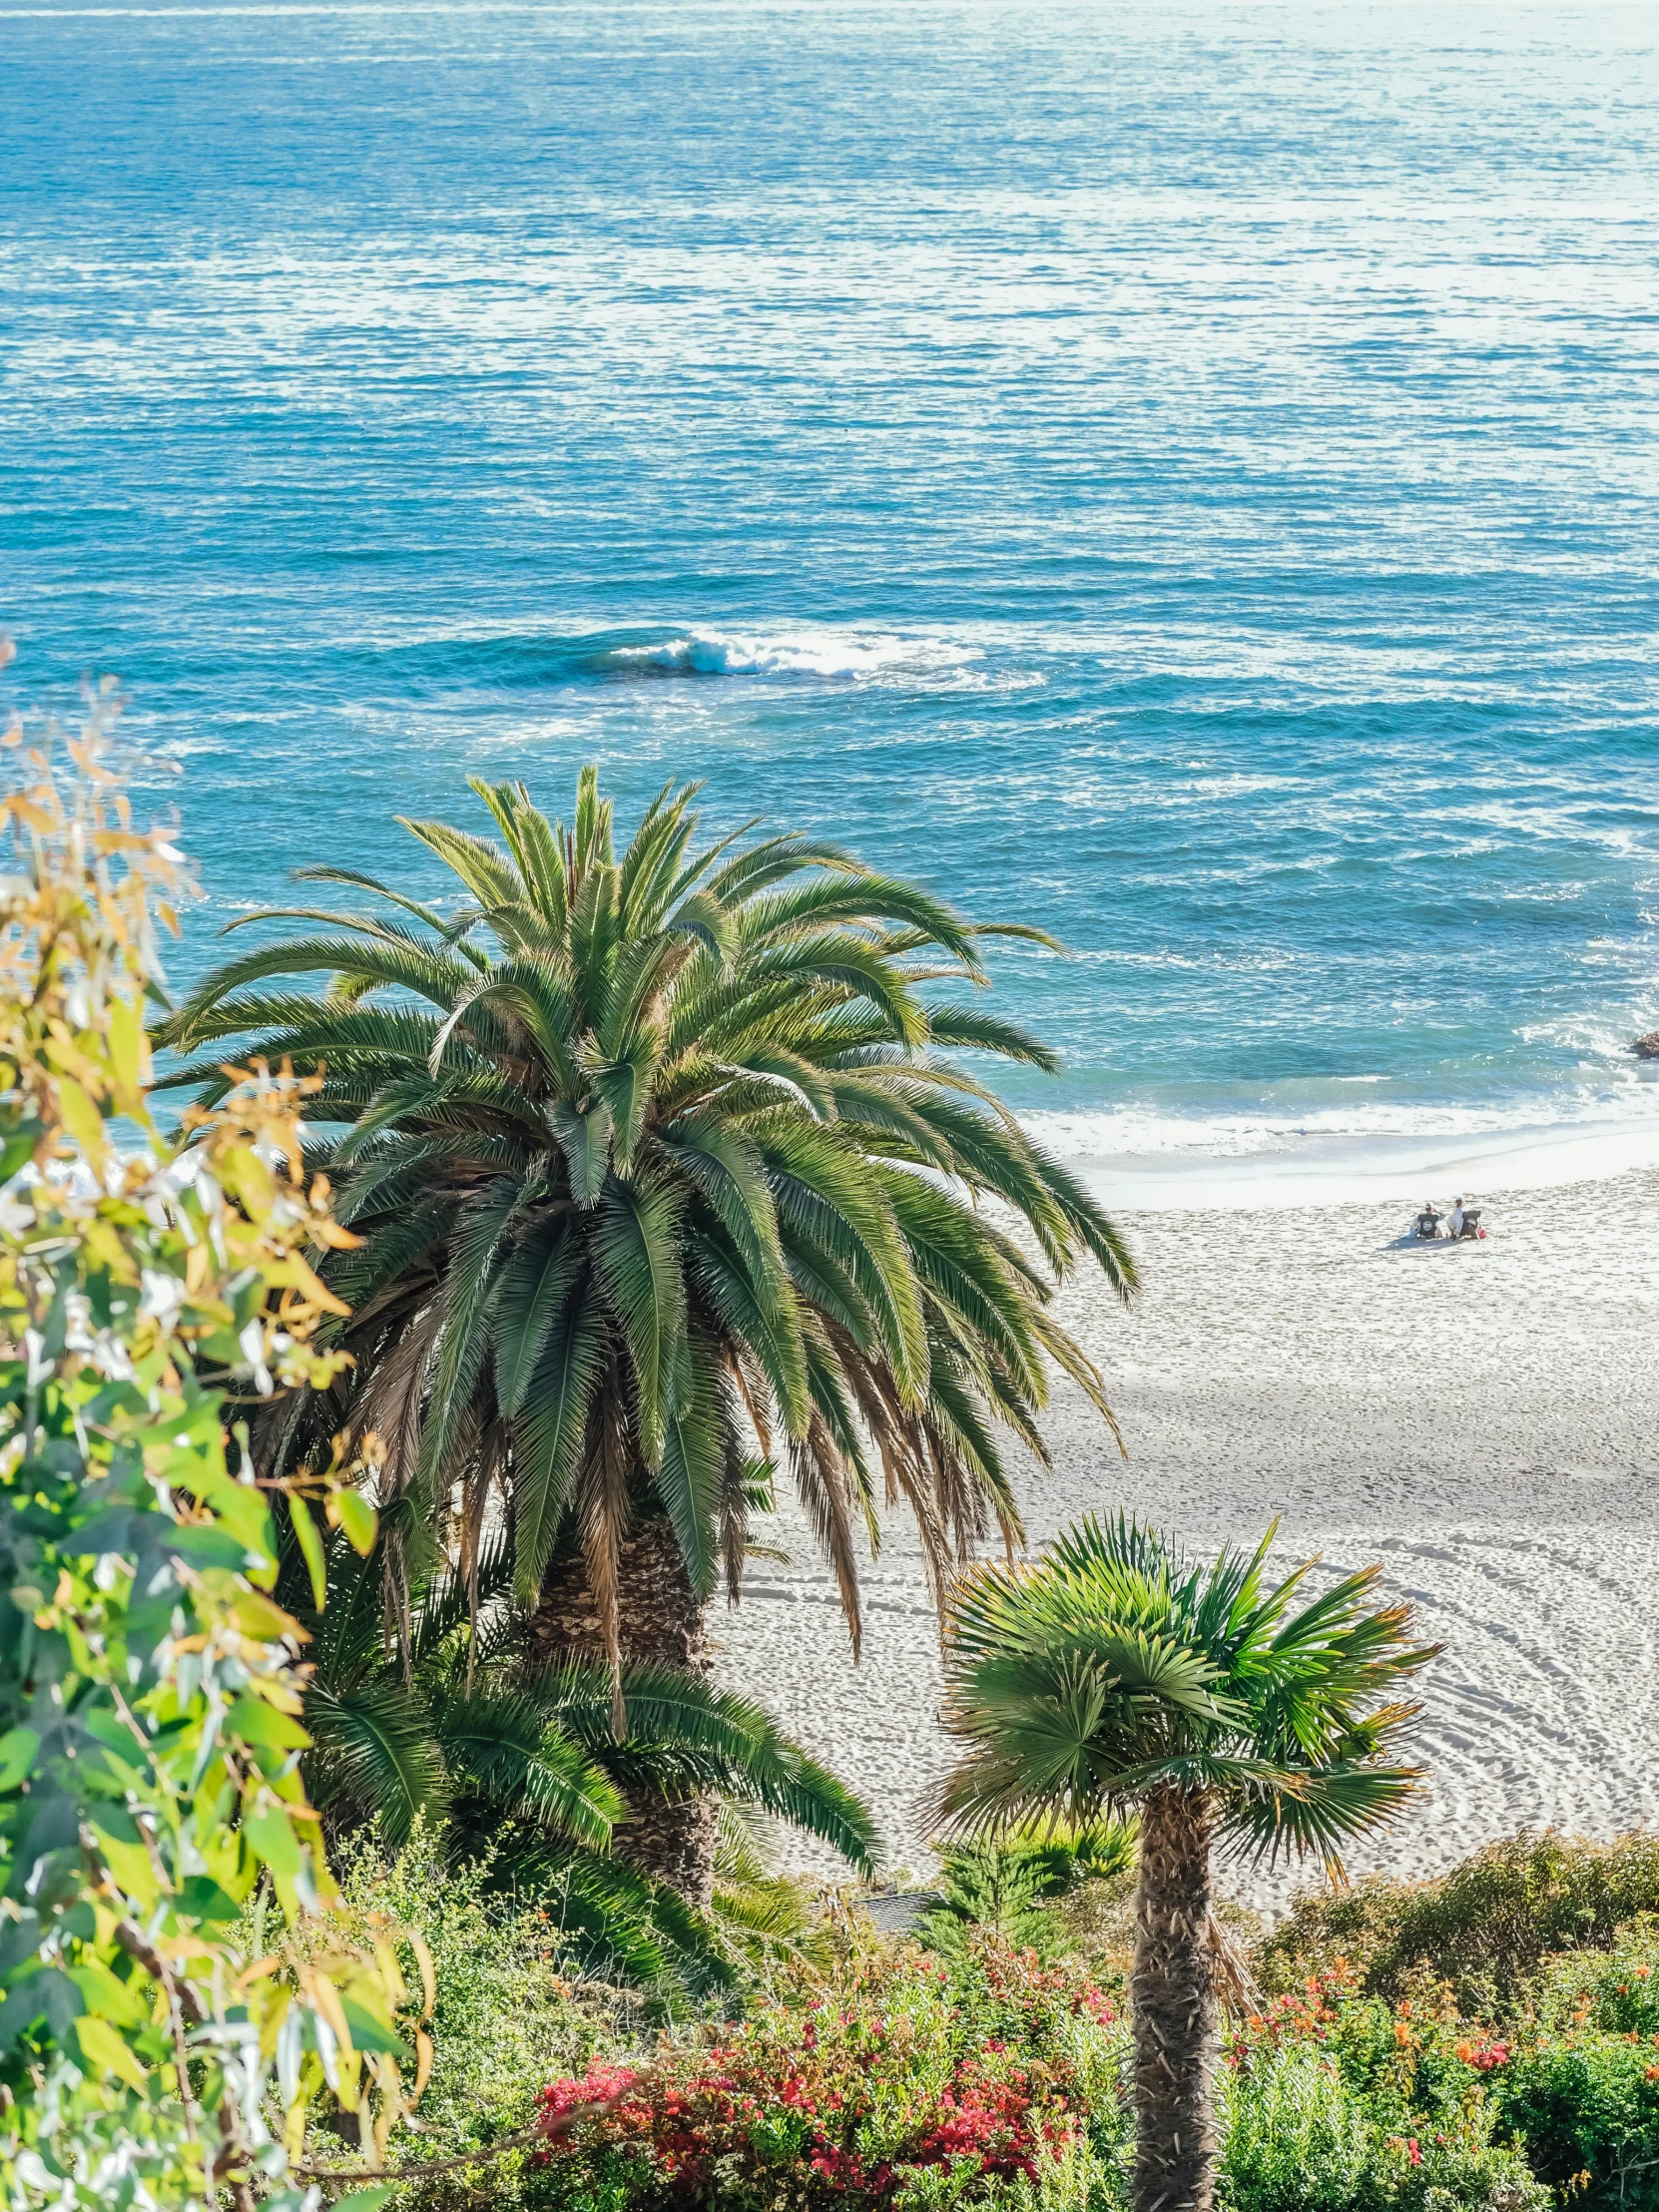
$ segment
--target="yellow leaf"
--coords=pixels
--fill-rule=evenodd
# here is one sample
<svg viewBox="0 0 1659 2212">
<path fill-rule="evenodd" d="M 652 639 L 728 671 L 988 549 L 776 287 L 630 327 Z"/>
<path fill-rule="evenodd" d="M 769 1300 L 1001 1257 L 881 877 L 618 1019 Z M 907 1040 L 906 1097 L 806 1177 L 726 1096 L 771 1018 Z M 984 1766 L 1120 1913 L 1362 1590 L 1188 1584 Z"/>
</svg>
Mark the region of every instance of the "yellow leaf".
<svg viewBox="0 0 1659 2212">
<path fill-rule="evenodd" d="M 226 1725 L 231 1733 L 242 1741 L 276 1751 L 307 1748 L 312 1740 L 299 1722 L 258 1697 L 245 1693 L 235 1701 L 227 1716 Z"/>
<path fill-rule="evenodd" d="M 274 2056 L 276 2042 L 282 2023 L 292 2002 L 292 1992 L 286 1989 L 278 1989 L 274 1994 L 274 2002 L 263 2023 L 260 2041 L 261 2053 L 268 2061 Z M 274 1958 L 261 1962 L 260 1970 L 275 1970 L 279 1962 Z M 246 1973 L 239 1979 L 239 1986 L 245 1986 L 252 1976 Z"/>
<path fill-rule="evenodd" d="M 233 1616 L 245 1634 L 264 1642 L 276 1642 L 285 1636 L 295 1634 L 299 1625 L 276 1604 L 257 1592 L 240 1594 L 232 1609 Z"/>
<path fill-rule="evenodd" d="M 103 1120 L 95 1103 L 82 1086 L 69 1076 L 60 1076 L 58 1080 L 58 1102 L 64 1125 L 95 1169 L 102 1170 L 106 1157 L 106 1146 Z"/>
<path fill-rule="evenodd" d="M 344 1317 L 351 1309 L 330 1292 L 298 1254 L 290 1252 L 285 1259 L 269 1270 L 270 1281 L 279 1285 L 290 1285 L 303 1291 L 312 1303 L 329 1313 Z"/>
<path fill-rule="evenodd" d="M 394 2006 L 401 2005 L 406 1999 L 406 1988 L 393 1945 L 383 1937 L 376 1937 L 373 1943 L 374 1954 L 385 1987 Z"/>
<path fill-rule="evenodd" d="M 107 1036 L 110 1060 L 118 1088 L 118 1103 L 122 1112 L 131 1113 L 140 1105 L 140 1094 L 148 1071 L 149 1049 L 139 1008 L 133 1000 L 117 999 L 108 1009 Z"/>
<path fill-rule="evenodd" d="M 318 1973 L 305 1976 L 305 1994 L 312 2006 L 324 2019 L 332 2030 L 342 2051 L 349 2051 L 352 2047 L 351 2038 L 339 1992 L 325 1975 Z"/>
<path fill-rule="evenodd" d="M 301 1864 L 300 1848 L 284 1811 L 250 1813 L 243 1822 L 244 1835 L 275 1877 L 291 1879 L 297 1875 Z"/>
<path fill-rule="evenodd" d="M 66 1969 L 81 1991 L 90 2012 L 102 2019 L 126 2026 L 142 2025 L 146 2017 L 146 2007 L 142 1998 L 142 1984 L 136 1987 L 120 1981 L 107 1965 L 93 1957 L 84 1957 L 81 1962 Z"/>
<path fill-rule="evenodd" d="M 147 2090 L 147 2074 L 141 2062 L 117 2030 L 109 2021 L 94 2016 L 82 2016 L 74 2025 L 83 2055 L 93 2069 L 105 2074 L 113 2074 L 141 2094 Z"/>
<path fill-rule="evenodd" d="M 435 1971 L 430 1951 L 419 1932 L 411 1929 L 408 1933 L 408 1939 L 417 1959 L 422 1985 L 422 2019 L 430 2019 L 435 2009 Z"/>
<path fill-rule="evenodd" d="M 94 1825 L 100 1854 L 119 1889 L 139 1906 L 143 1917 L 148 1917 L 162 1891 L 154 1865 L 143 1843 L 130 1843 L 110 1836 Z"/>
<path fill-rule="evenodd" d="M 330 1523 L 340 1528 L 359 1555 L 366 1557 L 373 1547 L 377 1528 L 377 1517 L 373 1509 L 357 1489 L 341 1488 L 329 1492 L 327 1503 L 327 1512 Z"/>
</svg>

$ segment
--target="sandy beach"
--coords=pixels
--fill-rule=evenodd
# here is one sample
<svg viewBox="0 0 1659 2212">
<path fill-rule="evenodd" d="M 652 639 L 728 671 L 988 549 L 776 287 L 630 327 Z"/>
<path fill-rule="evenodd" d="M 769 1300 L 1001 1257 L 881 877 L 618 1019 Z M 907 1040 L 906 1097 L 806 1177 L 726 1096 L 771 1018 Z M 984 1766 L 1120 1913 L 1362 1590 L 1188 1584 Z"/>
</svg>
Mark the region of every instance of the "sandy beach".
<svg viewBox="0 0 1659 2212">
<path fill-rule="evenodd" d="M 1413 1602 L 1423 1633 L 1446 1649 L 1424 1679 L 1420 1755 L 1429 1783 L 1415 1812 L 1354 1866 L 1425 1873 L 1525 1824 L 1607 1835 L 1659 1815 L 1659 1720 L 1653 1686 L 1659 1606 L 1659 1165 L 1632 1166 L 1640 1145 L 1580 1141 L 1458 1164 L 1455 1186 L 1420 1162 L 1162 1172 L 1096 1169 L 1134 1243 L 1147 1287 L 1134 1314 L 1109 1310 L 1095 1285 L 1069 1292 L 1065 1315 L 1104 1367 L 1129 1453 L 1121 1460 L 1074 1389 L 1059 1389 L 1048 1421 L 1055 1469 L 1024 1481 L 1032 1544 L 1082 1512 L 1130 1508 L 1202 1546 L 1255 1535 L 1277 1514 L 1286 1557 L 1321 1552 L 1331 1573 L 1381 1560 L 1386 1589 Z M 723 1677 L 754 1692 L 876 1807 L 894 1867 L 925 1868 L 925 1798 L 950 1756 L 939 1725 L 937 1633 L 912 1536 L 896 1518 L 866 1579 L 865 1658 L 852 1669 L 832 1593 L 801 1529 L 785 1535 L 791 1565 L 756 1562 L 741 1610 L 717 1617 Z M 1397 1248 L 1413 1199 L 1466 1187 L 1479 1193 L 1492 1234 L 1480 1246 Z M 1234 1877 L 1231 1887 L 1268 1905 L 1284 1883 Z"/>
</svg>

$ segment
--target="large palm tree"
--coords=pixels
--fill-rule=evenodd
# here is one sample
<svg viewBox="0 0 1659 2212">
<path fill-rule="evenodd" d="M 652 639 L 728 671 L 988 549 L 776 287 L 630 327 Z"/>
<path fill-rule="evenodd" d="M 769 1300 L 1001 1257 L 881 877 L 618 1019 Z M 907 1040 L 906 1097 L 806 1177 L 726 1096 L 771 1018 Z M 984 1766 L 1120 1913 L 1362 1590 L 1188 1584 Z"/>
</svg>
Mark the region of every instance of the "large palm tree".
<svg viewBox="0 0 1659 2212">
<path fill-rule="evenodd" d="M 1294 1612 L 1291 1601 L 1312 1561 L 1270 1587 L 1264 1571 L 1273 1530 L 1254 1554 L 1228 1548 L 1209 1566 L 1186 1562 L 1161 1535 L 1120 1518 L 1106 1527 L 1086 1519 L 1031 1565 L 985 1566 L 965 1574 L 949 1598 L 946 1616 L 946 1724 L 969 1748 L 942 1791 L 941 1813 L 964 1834 L 985 1834 L 1044 1815 L 1076 1820 L 1139 1811 L 1136 1948 L 1131 1980 L 1138 2131 L 1134 2199 L 1137 2212 L 1207 2212 L 1213 2197 L 1212 2073 L 1215 2059 L 1217 1938 L 1211 1914 L 1211 1859 L 1217 1845 L 1273 1860 L 1316 1852 L 1337 1872 L 1344 1843 L 1397 1814 L 1414 1786 L 1417 1770 L 1390 1762 L 1388 1751 L 1417 1710 L 1395 1699 L 1397 1684 L 1434 1654 L 1409 1641 L 1407 1608 L 1367 1609 L 1378 1568 L 1356 1573 Z"/>
<path fill-rule="evenodd" d="M 340 868 L 302 872 L 372 894 L 375 910 L 280 909 L 249 920 L 304 918 L 313 931 L 265 943 L 218 970 L 158 1034 L 197 1059 L 171 1079 L 217 1095 L 228 1058 L 321 1070 L 315 1155 L 361 1245 L 328 1261 L 329 1283 L 350 1306 L 350 1375 L 325 1401 L 291 1400 L 257 1438 L 268 1466 L 291 1462 L 340 1429 L 381 1438 L 380 1500 L 394 1600 L 400 1555 L 430 1531 L 453 1541 L 465 1576 L 495 1511 L 512 1516 L 522 1596 L 538 1597 L 547 1645 L 684 1665 L 699 1660 L 704 1612 L 722 1570 L 736 1597 L 752 1514 L 791 1480 L 831 1563 L 857 1650 L 856 1531 L 875 1539 L 881 1495 L 914 1511 L 934 1586 L 994 1522 L 1011 1546 L 1022 1531 L 999 1431 L 1046 1458 L 1037 1422 L 1055 1361 L 1111 1420 L 1097 1371 L 1049 1310 L 1054 1284 L 1091 1253 L 1119 1298 L 1136 1284 L 1125 1245 L 1089 1197 L 950 1056 L 964 1050 L 1049 1067 L 1044 1048 L 960 995 L 983 978 L 978 928 L 919 890 L 801 835 L 697 845 L 693 791 L 665 789 L 621 853 L 592 769 L 580 775 L 572 828 L 549 823 L 518 786 L 475 785 L 500 841 L 429 821 L 404 825 L 457 878 L 457 901 L 441 908 Z M 685 1805 L 663 1863 L 706 1873 L 713 1830 Z M 323 996 L 267 988 L 270 977 L 325 976 Z"/>
</svg>

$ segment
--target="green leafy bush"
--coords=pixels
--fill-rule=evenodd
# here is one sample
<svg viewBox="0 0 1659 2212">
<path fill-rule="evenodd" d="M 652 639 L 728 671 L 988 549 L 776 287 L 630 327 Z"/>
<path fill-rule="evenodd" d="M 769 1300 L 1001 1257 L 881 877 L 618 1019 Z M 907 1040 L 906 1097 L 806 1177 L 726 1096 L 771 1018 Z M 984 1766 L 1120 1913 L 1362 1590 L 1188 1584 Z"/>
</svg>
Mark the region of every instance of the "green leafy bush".
<svg viewBox="0 0 1659 2212">
<path fill-rule="evenodd" d="M 1494 2077 L 1497 2116 L 1504 2133 L 1523 2145 L 1532 2171 L 1590 2212 L 1621 2205 L 1629 2212 L 1648 2212 L 1659 2203 L 1659 2057 L 1652 2045 L 1593 2031 L 1543 2037 Z"/>
<path fill-rule="evenodd" d="M 307 2104 L 327 2091 L 360 2115 L 376 2151 L 405 2107 L 408 2048 L 392 2021 L 406 1994 L 376 1941 L 350 1942 L 296 1766 L 304 1746 L 297 1623 L 272 1599 L 277 1554 L 271 1512 L 232 1431 L 239 1412 L 285 1386 L 328 1383 L 339 1362 L 318 1348 L 319 1324 L 341 1309 L 313 1276 L 306 1252 L 347 1241 L 330 1218 L 326 1186 L 302 1177 L 301 1086 L 264 1070 L 231 1082 L 225 1106 L 172 1143 L 148 1119 L 144 998 L 157 986 L 153 937 L 179 868 L 169 831 L 138 832 L 102 753 L 110 704 L 101 693 L 62 782 L 45 756 L 21 755 L 22 783 L 0 795 L 10 865 L 0 880 L 0 2200 L 9 2208 L 196 2208 L 251 2201 L 256 2181 L 294 2212 L 300 2192 L 282 2187 Z M 372 1541 L 373 1511 L 352 1491 L 300 1471 L 288 1483 L 295 1527 L 320 1549 L 305 1492 L 361 1542 Z M 272 1903 L 262 1929 L 298 1947 L 277 1966 L 234 1936 L 240 1905 L 259 1884 Z M 145 1140 L 142 1154 L 115 1145 L 116 1120 Z"/>
<path fill-rule="evenodd" d="M 1090 1885 L 1114 1885 L 1114 1896 L 1125 1889 L 1134 1867 L 1134 1824 L 1108 1819 L 1073 1829 L 1038 1824 L 1029 1831 L 941 1851 L 938 1901 L 919 1919 L 914 1934 L 927 1949 L 957 1954 L 976 1933 L 993 1935 L 1018 1947 L 1030 1947 L 1047 1960 L 1077 1949 L 1077 1931 L 1058 1906 Z"/>
<path fill-rule="evenodd" d="M 1236 2077 L 1224 2105 L 1222 2184 L 1229 2202 L 1252 2212 L 1345 2212 L 1356 2201 L 1375 2161 L 1375 2130 L 1331 2055 L 1309 2043 L 1298 2043 L 1264 2053 L 1259 2063 Z"/>
<path fill-rule="evenodd" d="M 1481 1850 L 1437 1880 L 1412 1885 L 1373 1879 L 1346 1892 L 1308 1894 L 1257 1947 L 1253 1963 L 1263 1987 L 1274 1992 L 1301 1987 L 1307 1976 L 1345 1958 L 1374 1993 L 1395 1998 L 1425 1974 L 1448 1983 L 1460 2007 L 1469 2014 L 1499 2015 L 1519 2001 L 1552 1952 L 1610 1947 L 1619 1929 L 1643 1914 L 1659 1913 L 1659 1834 L 1637 1832 L 1607 1845 L 1550 1833 L 1510 1838 Z"/>
<path fill-rule="evenodd" d="M 1535 2018 L 1519 2024 L 1508 2060 L 1491 2074 L 1502 2127 L 1524 2146 L 1535 2172 L 1588 2209 L 1619 2206 L 1642 2212 L 1659 2205 L 1659 1928 L 1645 1917 L 1619 1932 L 1611 1949 L 1565 1953 L 1548 1961 L 1538 1986 Z"/>
<path fill-rule="evenodd" d="M 1232 2033 L 1224 2073 L 1221 2194 L 1233 2212 L 1521 2212 L 1546 2200 L 1518 2147 L 1502 2140 L 1501 2113 L 1491 2089 L 1492 2066 L 1508 2061 L 1508 2048 L 1406 1998 L 1396 2007 L 1363 1993 L 1351 1973 L 1316 1977 L 1300 1996 L 1282 1996 Z"/>
<path fill-rule="evenodd" d="M 1535 2014 L 1545 2025 L 1568 2030 L 1585 2026 L 1620 2035 L 1634 2034 L 1646 2038 L 1659 2035 L 1659 1918 L 1644 1916 L 1618 1931 L 1610 1948 L 1566 1952 L 1548 1961 L 1536 1991 Z"/>
</svg>

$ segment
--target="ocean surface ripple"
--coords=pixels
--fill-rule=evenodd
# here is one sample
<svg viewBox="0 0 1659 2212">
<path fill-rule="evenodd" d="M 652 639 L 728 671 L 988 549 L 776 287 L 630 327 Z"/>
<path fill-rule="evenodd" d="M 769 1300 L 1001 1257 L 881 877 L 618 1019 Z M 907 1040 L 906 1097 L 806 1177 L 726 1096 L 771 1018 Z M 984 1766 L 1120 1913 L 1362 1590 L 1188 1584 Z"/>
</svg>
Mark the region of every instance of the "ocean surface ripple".
<svg viewBox="0 0 1659 2212">
<path fill-rule="evenodd" d="M 204 969 L 219 925 L 318 856 L 423 880 L 394 815 L 465 811 L 464 774 L 525 777 L 553 810 L 591 757 L 632 809 L 670 776 L 706 778 L 710 810 L 826 830 L 987 917 L 1040 921 L 1075 953 L 1003 952 L 1000 995 L 1065 1055 L 1064 1079 L 1006 1087 L 1147 1145 L 1647 1115 L 1659 1102 L 1627 1044 L 1659 1021 L 1658 464 L 1659 16 L 1634 6 L 1163 7 L 302 5 L 0 8 L 9 131 L 0 205 L 0 613 L 18 637 L 17 692 L 68 704 L 83 670 L 120 672 L 139 734 L 182 758 L 185 830 L 205 876 L 176 972 Z"/>
</svg>

